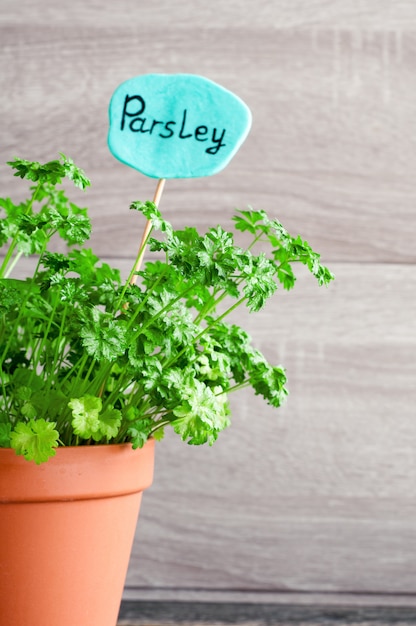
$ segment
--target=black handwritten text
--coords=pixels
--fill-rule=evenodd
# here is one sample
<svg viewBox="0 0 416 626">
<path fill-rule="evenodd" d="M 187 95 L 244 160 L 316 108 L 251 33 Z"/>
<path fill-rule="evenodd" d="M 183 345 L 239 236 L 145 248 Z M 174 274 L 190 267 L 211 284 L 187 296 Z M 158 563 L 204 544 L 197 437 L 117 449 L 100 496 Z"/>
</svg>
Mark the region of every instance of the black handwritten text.
<svg viewBox="0 0 416 626">
<path fill-rule="evenodd" d="M 210 142 L 211 145 L 205 149 L 206 153 L 213 155 L 217 154 L 220 149 L 226 145 L 223 141 L 226 133 L 226 129 L 219 130 L 215 127 L 211 129 L 205 124 L 198 125 L 194 128 L 187 123 L 188 109 L 184 108 L 179 121 L 175 120 L 167 120 L 169 121 L 158 120 L 149 116 L 143 117 L 146 107 L 146 103 L 142 96 L 138 95 L 126 95 L 123 108 L 120 127 L 121 131 L 128 129 L 132 132 L 139 133 L 147 133 L 151 136 L 157 136 L 163 139 L 167 139 L 177 136 L 180 140 L 188 139 L 192 139 L 199 142 Z"/>
</svg>

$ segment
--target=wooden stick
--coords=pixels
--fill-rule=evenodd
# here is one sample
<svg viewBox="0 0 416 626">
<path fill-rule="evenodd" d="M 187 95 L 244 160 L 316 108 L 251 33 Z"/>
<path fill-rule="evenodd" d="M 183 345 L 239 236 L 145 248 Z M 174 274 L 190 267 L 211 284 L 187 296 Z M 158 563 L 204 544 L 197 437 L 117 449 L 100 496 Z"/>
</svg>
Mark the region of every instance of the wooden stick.
<svg viewBox="0 0 416 626">
<path fill-rule="evenodd" d="M 136 283 L 137 279 L 137 273 L 140 269 L 143 260 L 145 249 L 145 244 L 149 235 L 152 225 L 151 220 L 148 220 L 145 227 L 140 244 L 139 251 L 141 251 L 137 258 L 136 264 L 134 268 L 134 272 L 130 279 L 130 284 L 132 285 Z M 164 186 L 166 179 L 162 178 L 158 180 L 155 192 L 153 201 L 156 206 L 158 206 L 163 192 Z"/>
</svg>

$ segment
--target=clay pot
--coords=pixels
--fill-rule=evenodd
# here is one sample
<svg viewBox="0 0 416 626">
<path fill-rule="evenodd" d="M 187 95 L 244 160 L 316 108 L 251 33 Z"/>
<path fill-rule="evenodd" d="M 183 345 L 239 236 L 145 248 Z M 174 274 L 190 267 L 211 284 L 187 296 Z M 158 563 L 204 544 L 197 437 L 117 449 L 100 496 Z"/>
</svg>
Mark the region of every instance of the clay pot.
<svg viewBox="0 0 416 626">
<path fill-rule="evenodd" d="M 131 444 L 58 448 L 56 456 L 39 466 L 16 455 L 13 450 L 0 448 L 0 626 L 115 626 L 118 614 L 143 491 L 153 483 L 154 441 L 150 441 L 141 449 L 133 450 Z"/>
</svg>

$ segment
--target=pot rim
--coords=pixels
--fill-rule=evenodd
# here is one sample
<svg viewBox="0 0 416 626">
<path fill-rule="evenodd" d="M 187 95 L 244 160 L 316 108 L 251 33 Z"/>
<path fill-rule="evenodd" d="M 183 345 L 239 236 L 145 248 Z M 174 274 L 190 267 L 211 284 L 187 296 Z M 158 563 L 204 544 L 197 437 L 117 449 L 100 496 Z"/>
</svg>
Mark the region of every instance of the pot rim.
<svg viewBox="0 0 416 626">
<path fill-rule="evenodd" d="M 0 503 L 21 503 L 84 500 L 89 499 L 116 497 L 141 492 L 153 483 L 155 441 L 151 439 L 140 449 L 133 450 L 132 443 L 58 447 L 55 456 L 39 465 L 18 456 L 12 448 L 0 448 Z"/>
</svg>

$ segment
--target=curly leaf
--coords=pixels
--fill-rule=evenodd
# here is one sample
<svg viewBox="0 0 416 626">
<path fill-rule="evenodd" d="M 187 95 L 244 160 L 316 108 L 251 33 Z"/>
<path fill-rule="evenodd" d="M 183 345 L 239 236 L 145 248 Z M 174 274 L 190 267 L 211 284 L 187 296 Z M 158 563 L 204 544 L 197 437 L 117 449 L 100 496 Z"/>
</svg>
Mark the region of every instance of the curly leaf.
<svg viewBox="0 0 416 626">
<path fill-rule="evenodd" d="M 148 439 L 151 433 L 154 426 L 153 420 L 149 418 L 140 418 L 133 422 L 129 428 L 127 433 L 132 444 L 133 449 L 142 448 Z"/>
<path fill-rule="evenodd" d="M 85 397 L 71 399 L 68 405 L 72 412 L 73 417 L 72 422 L 74 433 L 85 439 L 93 438 L 94 440 L 98 440 L 102 438 L 100 424 L 99 414 L 102 408 L 102 403 L 101 399 L 90 395 L 83 396 Z"/>
<path fill-rule="evenodd" d="M 44 462 L 56 454 L 55 448 L 58 446 L 59 433 L 55 430 L 56 422 L 47 422 L 45 419 L 31 419 L 28 423 L 18 422 L 10 435 L 10 444 L 17 454 L 24 456 L 28 460 L 32 460 L 37 464 Z"/>
<path fill-rule="evenodd" d="M 172 233 L 172 228 L 171 224 L 162 217 L 162 215 L 154 202 L 147 201 L 145 202 L 139 201 L 135 201 L 130 204 L 130 209 L 140 211 L 146 218 L 152 222 L 152 227 L 157 230 L 168 233 Z"/>
<path fill-rule="evenodd" d="M 227 416 L 229 411 L 228 404 L 224 402 L 222 396 L 217 397 L 211 389 L 199 381 L 195 379 L 192 384 L 186 389 L 184 400 L 181 405 L 174 409 L 173 414 L 178 418 L 171 423 L 174 430 L 184 441 L 188 439 L 188 444 L 199 445 L 208 442 L 211 446 L 217 438 L 219 432 L 228 426 L 230 422 Z"/>
<path fill-rule="evenodd" d="M 94 308 L 91 312 L 90 317 L 85 323 L 80 332 L 82 343 L 87 353 L 98 360 L 114 361 L 119 356 L 124 353 L 126 346 L 126 329 L 124 320 L 116 320 Z"/>
<path fill-rule="evenodd" d="M 121 421 L 121 412 L 118 410 L 110 407 L 103 412 L 100 416 L 99 420 L 100 424 L 100 431 L 102 435 L 108 439 L 110 439 L 117 436 L 120 427 Z"/>
<path fill-rule="evenodd" d="M 37 182 L 44 183 L 48 182 L 55 185 L 61 182 L 62 178 L 66 177 L 73 181 L 75 185 L 83 189 L 90 185 L 90 181 L 85 175 L 83 171 L 74 164 L 72 160 L 61 153 L 61 160 L 54 160 L 42 165 L 38 162 L 17 158 L 7 164 L 16 170 L 15 175 L 16 176 Z"/>
</svg>

